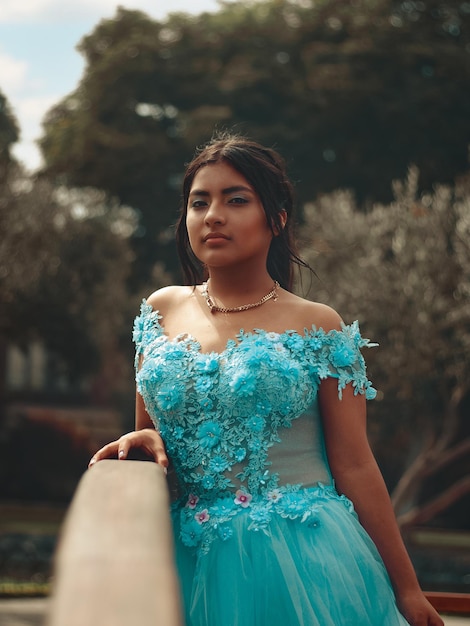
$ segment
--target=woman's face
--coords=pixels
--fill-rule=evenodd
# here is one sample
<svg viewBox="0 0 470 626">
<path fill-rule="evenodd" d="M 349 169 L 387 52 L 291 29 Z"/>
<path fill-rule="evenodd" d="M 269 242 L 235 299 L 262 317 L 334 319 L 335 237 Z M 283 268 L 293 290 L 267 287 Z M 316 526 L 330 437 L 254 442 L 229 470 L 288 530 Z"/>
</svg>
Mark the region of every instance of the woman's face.
<svg viewBox="0 0 470 626">
<path fill-rule="evenodd" d="M 243 175 L 226 162 L 203 166 L 195 175 L 191 188 L 187 205 L 186 224 L 191 248 L 198 259 L 208 267 L 219 267 L 250 262 L 257 263 L 262 262 L 266 267 L 266 259 L 273 235 L 267 221 L 263 206 L 256 192 Z"/>
</svg>

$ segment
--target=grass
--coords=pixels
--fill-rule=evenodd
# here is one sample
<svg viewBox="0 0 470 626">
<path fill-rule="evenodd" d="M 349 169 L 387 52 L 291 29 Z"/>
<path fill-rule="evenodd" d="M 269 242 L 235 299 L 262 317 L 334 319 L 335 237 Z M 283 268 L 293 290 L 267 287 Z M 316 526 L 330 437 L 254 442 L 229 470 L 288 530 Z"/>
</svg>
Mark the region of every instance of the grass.
<svg viewBox="0 0 470 626">
<path fill-rule="evenodd" d="M 0 539 L 8 537 L 24 536 L 34 538 L 57 537 L 61 527 L 66 511 L 66 505 L 59 505 L 44 503 L 0 502 Z M 11 555 L 7 553 L 3 555 L 4 562 L 0 566 L 4 570 L 0 574 L 0 598 L 42 597 L 49 595 L 51 590 L 50 573 L 50 564 L 45 563 L 44 558 L 35 564 L 24 563 L 18 568 L 17 562 L 12 566 Z"/>
<path fill-rule="evenodd" d="M 37 597 L 49 596 L 51 589 L 51 582 L 18 581 L 6 578 L 4 579 L 0 578 L 0 598 Z"/>
</svg>

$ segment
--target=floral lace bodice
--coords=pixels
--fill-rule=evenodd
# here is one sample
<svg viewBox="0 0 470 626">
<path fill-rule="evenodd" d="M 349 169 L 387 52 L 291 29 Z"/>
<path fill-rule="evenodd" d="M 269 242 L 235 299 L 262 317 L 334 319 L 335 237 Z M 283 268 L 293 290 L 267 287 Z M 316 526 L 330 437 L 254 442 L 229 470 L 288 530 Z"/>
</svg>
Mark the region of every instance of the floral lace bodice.
<svg viewBox="0 0 470 626">
<path fill-rule="evenodd" d="M 281 334 L 260 330 L 250 333 L 240 332 L 235 340 L 229 340 L 223 352 L 202 353 L 198 341 L 185 333 L 172 340 L 168 339 L 160 322 L 161 316 L 144 300 L 134 326 L 133 338 L 136 345 L 136 382 L 150 417 L 161 434 L 176 471 L 182 496 L 175 506 L 180 509 L 182 541 L 205 552 L 215 538 L 225 540 L 231 537 L 230 519 L 242 511 L 249 512 L 253 530 L 265 530 L 273 513 L 315 524 L 315 513 L 322 498 L 337 497 L 326 457 L 317 398 L 320 381 L 330 376 L 337 378 L 339 397 L 346 385 L 352 384 L 355 392 L 372 399 L 376 393 L 366 376 L 365 364 L 359 348 L 376 345 L 361 337 L 357 323 L 327 332 L 313 327 L 302 334 L 289 330 Z M 342 496 L 348 507 L 352 505 Z"/>
</svg>

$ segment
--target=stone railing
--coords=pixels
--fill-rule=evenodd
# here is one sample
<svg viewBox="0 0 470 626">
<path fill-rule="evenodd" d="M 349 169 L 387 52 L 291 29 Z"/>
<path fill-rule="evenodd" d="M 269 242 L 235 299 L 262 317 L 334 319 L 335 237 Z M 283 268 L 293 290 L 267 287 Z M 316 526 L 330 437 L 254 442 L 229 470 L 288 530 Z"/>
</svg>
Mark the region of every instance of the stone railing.
<svg viewBox="0 0 470 626">
<path fill-rule="evenodd" d="M 105 460 L 98 463 L 85 473 L 75 494 L 64 523 L 55 558 L 53 590 L 48 618 L 46 626 L 82 626 L 94 624 L 101 626 L 182 626 L 179 591 L 173 556 L 173 545 L 166 480 L 162 469 L 153 462 Z"/>
</svg>

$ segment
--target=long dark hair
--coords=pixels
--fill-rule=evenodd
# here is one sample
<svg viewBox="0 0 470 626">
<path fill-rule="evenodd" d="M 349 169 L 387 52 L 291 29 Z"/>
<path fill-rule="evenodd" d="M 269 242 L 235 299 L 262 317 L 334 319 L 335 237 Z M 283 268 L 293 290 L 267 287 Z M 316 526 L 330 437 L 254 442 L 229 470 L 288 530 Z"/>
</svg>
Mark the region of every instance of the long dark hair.
<svg viewBox="0 0 470 626">
<path fill-rule="evenodd" d="M 223 162 L 227 163 L 245 177 L 260 198 L 268 223 L 273 235 L 267 258 L 267 269 L 271 277 L 279 282 L 282 287 L 291 290 L 293 282 L 293 266 L 310 267 L 297 254 L 292 231 L 293 221 L 294 199 L 293 187 L 287 175 L 284 160 L 277 152 L 242 136 L 225 133 L 213 138 L 208 144 L 197 150 L 195 156 L 187 166 L 183 182 L 183 196 L 180 216 L 176 228 L 176 239 L 177 249 L 185 279 L 188 284 L 194 285 L 206 278 L 204 267 L 191 250 L 186 224 L 186 218 L 188 199 L 193 181 L 199 170 L 207 165 Z M 283 211 L 288 216 L 284 226 L 282 222 Z"/>
</svg>

